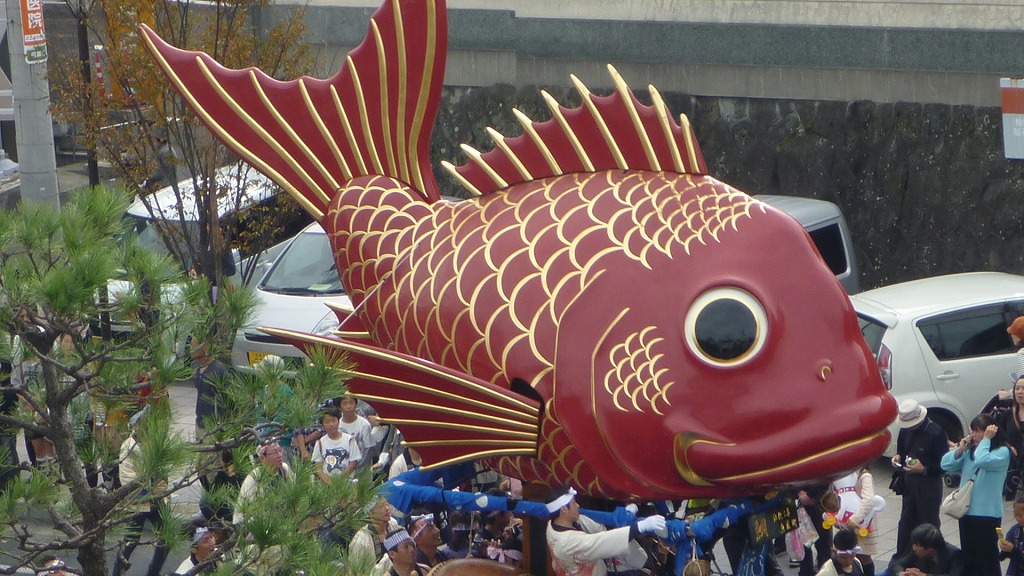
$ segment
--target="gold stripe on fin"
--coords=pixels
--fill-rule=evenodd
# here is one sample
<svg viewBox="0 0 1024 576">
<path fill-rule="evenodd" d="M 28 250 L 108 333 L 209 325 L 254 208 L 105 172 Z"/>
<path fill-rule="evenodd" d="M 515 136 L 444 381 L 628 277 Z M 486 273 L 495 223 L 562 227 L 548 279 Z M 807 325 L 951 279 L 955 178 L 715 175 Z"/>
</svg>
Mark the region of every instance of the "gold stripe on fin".
<svg viewBox="0 0 1024 576">
<path fill-rule="evenodd" d="M 628 111 L 636 132 L 640 139 L 649 163 L 651 169 L 657 171 L 661 170 L 660 164 L 657 159 L 649 136 L 644 125 L 642 123 L 634 102 L 633 95 L 628 86 L 623 79 L 618 73 L 614 66 L 609 64 L 608 69 L 616 89 Z"/>
<path fill-rule="evenodd" d="M 522 126 L 525 132 L 537 147 L 553 172 L 553 175 L 560 175 L 564 173 L 557 162 L 554 156 L 544 141 L 539 135 L 536 130 L 531 119 L 518 109 L 513 108 L 513 113 Z"/>
<path fill-rule="evenodd" d="M 481 157 L 481 153 L 468 144 L 463 143 L 460 147 L 465 154 L 474 162 L 484 170 L 487 174 L 500 188 L 504 188 L 508 187 L 508 183 Z"/>
<path fill-rule="evenodd" d="M 662 128 L 664 136 L 669 145 L 676 170 L 680 173 L 685 173 L 685 169 L 677 143 L 672 132 L 669 112 L 665 103 L 660 93 L 655 86 L 649 84 L 648 89 L 652 97 L 652 100 L 657 112 L 659 122 Z"/>
<path fill-rule="evenodd" d="M 574 75 L 570 75 L 571 79 L 581 96 L 582 100 L 587 107 L 598 126 L 601 133 L 619 168 L 625 170 L 629 168 L 628 164 L 622 154 L 617 142 L 611 133 L 603 117 L 600 113 L 592 99 L 592 94 L 582 81 Z"/>
<path fill-rule="evenodd" d="M 459 184 L 474 196 L 480 196 L 482 195 L 481 191 L 466 179 L 459 173 L 454 165 L 447 161 L 442 161 L 441 163 L 444 168 L 457 180 Z"/>
<path fill-rule="evenodd" d="M 491 127 L 487 127 L 486 131 L 495 143 L 505 154 L 513 164 L 522 178 L 526 181 L 532 180 L 533 177 L 525 166 L 509 146 L 503 135 Z"/>
<path fill-rule="evenodd" d="M 569 139 L 577 155 L 584 165 L 585 170 L 589 172 L 595 171 L 593 164 L 582 145 L 578 137 L 569 125 L 561 111 L 561 107 L 553 97 L 546 91 L 542 90 L 541 95 L 551 111 L 558 124 Z"/>
</svg>

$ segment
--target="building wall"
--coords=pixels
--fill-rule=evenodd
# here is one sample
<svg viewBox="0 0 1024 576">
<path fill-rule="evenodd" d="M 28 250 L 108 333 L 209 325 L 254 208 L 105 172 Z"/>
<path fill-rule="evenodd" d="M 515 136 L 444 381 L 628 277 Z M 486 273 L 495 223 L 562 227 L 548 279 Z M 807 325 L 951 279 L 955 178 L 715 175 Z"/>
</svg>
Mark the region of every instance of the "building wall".
<svg viewBox="0 0 1024 576">
<path fill-rule="evenodd" d="M 452 0 L 449 12 L 450 53 L 446 84 L 483 87 L 497 82 L 569 86 L 569 74 L 575 74 L 592 88 L 611 87 L 604 65 L 612 62 L 630 82 L 701 95 L 773 98 L 935 102 L 989 106 L 999 105 L 998 78 L 1024 74 L 1024 9 L 1006 0 L 989 2 L 749 1 L 638 1 L 582 0 L 569 4 L 524 0 L 511 0 L 498 9 L 480 0 Z M 326 46 L 323 74 L 330 73 L 340 54 L 362 40 L 372 10 L 365 1 L 338 0 L 310 5 L 307 11 L 311 42 Z M 281 7 L 268 9 L 267 18 L 279 18 Z"/>
</svg>

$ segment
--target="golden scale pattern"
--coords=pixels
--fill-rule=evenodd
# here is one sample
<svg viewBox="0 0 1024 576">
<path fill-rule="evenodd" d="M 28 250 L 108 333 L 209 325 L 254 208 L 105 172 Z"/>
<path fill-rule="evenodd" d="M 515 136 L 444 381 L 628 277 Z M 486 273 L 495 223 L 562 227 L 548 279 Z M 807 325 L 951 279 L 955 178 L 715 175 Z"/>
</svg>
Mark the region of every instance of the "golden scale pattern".
<svg viewBox="0 0 1024 576">
<path fill-rule="evenodd" d="M 652 259 L 684 257 L 699 245 L 717 242 L 719 232 L 764 209 L 756 200 L 708 177 L 666 173 L 651 179 L 650 173 L 604 171 L 551 178 L 522 184 L 526 191 L 492 197 L 455 204 L 410 202 L 414 193 L 388 177 L 369 177 L 364 185 L 341 192 L 328 214 L 340 253 L 347 255 L 348 284 L 354 303 L 366 299 L 371 334 L 385 347 L 458 368 L 473 376 L 503 384 L 508 355 L 530 353 L 542 368 L 530 383 L 536 385 L 552 375 L 554 347 L 537 338 L 556 334 L 559 319 L 572 299 L 607 269 L 614 269 L 615 259 L 624 257 L 650 268 Z M 641 396 L 656 413 L 670 383 L 658 382 L 656 347 L 662 343 L 651 326 L 615 350 L 613 362 L 617 370 L 644 368 L 621 389 L 605 386 L 621 409 L 638 408 Z M 530 292 L 543 294 L 550 305 L 542 310 L 520 303 L 519 297 Z M 463 312 L 453 319 L 444 317 L 440 302 L 447 299 L 460 301 Z M 518 335 L 507 342 L 489 335 L 500 324 L 504 329 L 513 324 Z M 446 343 L 441 349 L 428 348 L 428 341 Z"/>
</svg>

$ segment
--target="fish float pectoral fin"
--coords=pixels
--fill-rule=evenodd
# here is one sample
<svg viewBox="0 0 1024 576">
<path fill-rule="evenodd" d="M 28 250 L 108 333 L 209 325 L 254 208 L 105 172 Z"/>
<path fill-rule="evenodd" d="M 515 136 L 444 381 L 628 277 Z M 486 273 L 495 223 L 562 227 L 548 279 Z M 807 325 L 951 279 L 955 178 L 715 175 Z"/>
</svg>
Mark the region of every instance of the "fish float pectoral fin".
<svg viewBox="0 0 1024 576">
<path fill-rule="evenodd" d="M 274 328 L 259 328 L 264 332 L 290 342 L 305 351 L 320 347 L 344 352 L 357 366 L 353 377 L 345 382 L 352 394 L 369 402 L 377 409 L 382 421 L 398 427 L 408 445 L 415 447 L 427 464 L 455 463 L 493 456 L 537 456 L 540 424 L 540 403 L 485 381 L 425 360 L 362 343 Z"/>
</svg>

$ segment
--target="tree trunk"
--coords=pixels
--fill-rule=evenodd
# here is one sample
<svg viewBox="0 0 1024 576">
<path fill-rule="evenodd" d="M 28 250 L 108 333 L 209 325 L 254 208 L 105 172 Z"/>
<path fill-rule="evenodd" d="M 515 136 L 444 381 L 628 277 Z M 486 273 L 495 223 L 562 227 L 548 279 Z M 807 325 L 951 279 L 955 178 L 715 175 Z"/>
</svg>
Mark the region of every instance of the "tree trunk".
<svg viewBox="0 0 1024 576">
<path fill-rule="evenodd" d="M 78 560 L 84 574 L 98 576 L 108 574 L 105 555 L 105 537 L 106 531 L 103 527 L 103 520 L 112 507 L 112 502 L 97 488 L 90 487 L 86 479 L 85 468 L 75 445 L 71 419 L 66 417 L 69 401 L 74 395 L 68 395 L 68 388 L 76 385 L 63 383 L 54 366 L 44 362 L 42 369 L 45 387 L 47 391 L 49 410 L 47 426 L 51 432 L 47 435 L 54 446 L 54 451 L 63 479 L 69 486 L 72 500 L 82 514 L 81 534 L 95 530 L 94 537 L 78 548 Z M 70 539 L 77 535 L 64 532 Z"/>
<path fill-rule="evenodd" d="M 101 536 L 90 544 L 79 548 L 77 559 L 82 569 L 83 574 L 91 576 L 104 576 L 110 573 L 107 567 L 105 555 L 104 537 Z"/>
</svg>

